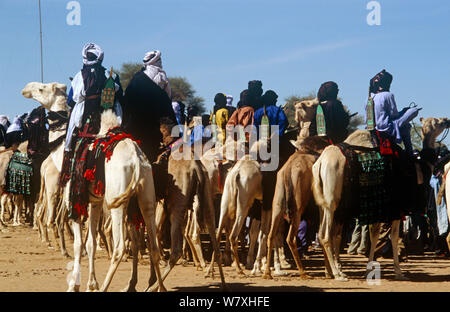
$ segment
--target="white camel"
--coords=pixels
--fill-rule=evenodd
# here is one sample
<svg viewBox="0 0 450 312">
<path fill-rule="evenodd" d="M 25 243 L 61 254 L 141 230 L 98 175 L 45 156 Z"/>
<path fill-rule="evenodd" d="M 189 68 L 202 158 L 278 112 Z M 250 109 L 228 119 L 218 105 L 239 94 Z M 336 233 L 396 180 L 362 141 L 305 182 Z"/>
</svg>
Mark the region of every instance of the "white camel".
<svg viewBox="0 0 450 312">
<path fill-rule="evenodd" d="M 159 253 L 155 238 L 156 228 L 154 219 L 155 207 L 155 194 L 151 166 L 136 143 L 129 139 L 124 139 L 118 143 L 109 161 L 105 161 L 105 194 L 101 197 L 94 195 L 92 184 L 90 188 L 88 211 L 89 212 L 88 225 L 89 234 L 86 246 L 89 259 L 89 277 L 87 290 L 98 290 L 99 286 L 95 276 L 94 262 L 96 247 L 96 236 L 99 216 L 104 201 L 111 211 L 114 246 L 113 255 L 109 269 L 101 290 L 106 291 L 110 285 L 112 279 L 125 251 L 124 237 L 125 233 L 125 220 L 127 204 L 131 196 L 136 195 L 138 199 L 140 209 L 149 232 L 149 240 L 152 258 L 152 263 L 159 263 Z M 31 82 L 21 92 L 27 98 L 33 98 L 46 108 L 50 108 L 62 101 L 66 96 L 66 86 L 56 83 L 46 84 Z M 81 219 L 72 221 L 74 236 L 74 268 L 69 283 L 68 291 L 80 291 L 80 266 L 82 246 L 82 234 Z M 102 114 L 102 123 L 100 134 L 104 134 L 111 128 L 118 125 L 117 118 L 110 110 Z M 127 290 L 134 290 L 137 280 L 137 257 L 133 257 L 132 274 Z M 160 278 L 159 266 L 155 266 L 160 291 L 166 290 Z M 54 155 L 56 162 L 62 163 L 63 153 L 63 147 L 57 149 L 61 153 Z M 67 206 L 69 188 L 70 180 L 64 192 L 64 201 Z"/>
</svg>

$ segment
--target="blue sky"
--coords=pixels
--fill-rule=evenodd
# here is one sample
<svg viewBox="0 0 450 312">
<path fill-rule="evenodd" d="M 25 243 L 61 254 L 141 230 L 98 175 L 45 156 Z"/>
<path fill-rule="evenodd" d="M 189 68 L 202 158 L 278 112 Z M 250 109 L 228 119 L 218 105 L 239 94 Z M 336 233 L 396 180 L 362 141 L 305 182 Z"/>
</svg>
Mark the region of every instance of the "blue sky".
<svg viewBox="0 0 450 312">
<path fill-rule="evenodd" d="M 133 0 L 123 1 L 101 0 L 79 0 L 81 7 L 81 26 L 69 26 L 66 22 L 68 0 L 41 0 L 44 38 L 44 82 L 70 83 L 68 79 L 81 69 L 81 49 L 86 42 L 97 42 L 105 51 L 104 66 L 119 68 L 123 62 L 140 62 L 146 51 L 161 49 L 164 68 L 169 76 L 184 76 L 190 81 L 199 96 L 204 97 L 208 108 L 212 107 L 214 95 L 219 92 L 233 95 L 236 103 L 240 92 L 246 88 L 249 80 L 262 79 L 264 91 L 271 89 L 279 93 L 279 104 L 283 104 L 286 97 L 292 95 L 304 95 L 317 90 L 322 82 L 333 80 L 339 84 L 341 98 L 351 111 L 364 114 L 369 79 L 384 67 L 394 75 L 393 88 L 399 110 L 413 101 L 422 107 L 421 117 L 449 117 L 450 98 L 445 96 L 450 87 L 450 0 L 381 0 L 381 26 L 369 26 L 366 22 L 368 0 L 185 0 Z M 22 97 L 20 91 L 29 81 L 40 81 L 38 0 L 0 0 L 0 72 L 0 113 L 12 116 L 31 110 L 37 104 Z"/>
</svg>

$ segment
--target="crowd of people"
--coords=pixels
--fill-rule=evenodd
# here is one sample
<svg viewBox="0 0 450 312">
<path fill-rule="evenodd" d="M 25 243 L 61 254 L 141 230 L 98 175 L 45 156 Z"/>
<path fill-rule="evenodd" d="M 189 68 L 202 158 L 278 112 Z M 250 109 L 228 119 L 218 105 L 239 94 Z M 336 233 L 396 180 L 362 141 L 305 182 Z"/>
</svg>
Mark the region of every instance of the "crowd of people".
<svg viewBox="0 0 450 312">
<path fill-rule="evenodd" d="M 284 110 L 277 105 L 278 95 L 274 90 L 263 91 L 262 81 L 256 80 L 249 81 L 247 88 L 241 92 L 237 106 L 233 107 L 233 96 L 218 92 L 214 98 L 214 106 L 211 113 L 198 116 L 198 112 L 179 101 L 172 101 L 172 93 L 169 80 L 163 68 L 161 52 L 156 50 L 144 54 L 142 71 L 136 72 L 125 91 L 122 88 L 119 76 L 113 73 L 110 77 L 114 80 L 115 92 L 115 100 L 113 108 L 124 131 L 144 143 L 140 146 L 150 162 L 154 163 L 161 152 L 162 138 L 160 130 L 160 121 L 164 119 L 173 126 L 187 124 L 191 126 L 190 143 L 213 136 L 219 142 L 224 144 L 227 138 L 228 129 L 238 126 L 246 127 L 252 125 L 258 128 L 266 121 L 271 126 L 278 126 L 279 132 L 270 134 L 280 136 L 280 150 L 293 147 L 284 138 L 289 122 Z M 104 52 L 97 44 L 89 43 L 82 49 L 83 67 L 72 80 L 67 103 L 71 108 L 70 119 L 66 137 L 64 163 L 70 162 L 76 138 L 85 135 L 96 135 L 100 129 L 101 95 L 110 72 L 103 66 Z M 414 159 L 414 152 L 410 135 L 411 127 L 410 123 L 418 114 L 421 108 L 407 107 L 398 112 L 394 94 L 389 90 L 394 77 L 388 72 L 383 70 L 371 79 L 367 115 L 368 125 L 372 124 L 382 147 L 391 149 L 401 154 L 404 159 Z M 436 167 L 430 186 L 429 198 L 426 210 L 403 218 L 403 233 L 401 237 L 408 253 L 433 251 L 442 256 L 449 257 L 449 252 L 445 239 L 449 231 L 448 220 L 445 207 L 435 204 L 434 199 L 442 177 L 444 160 L 448 160 L 449 151 L 443 148 L 436 152 L 442 165 Z M 339 88 L 336 82 L 328 81 L 321 85 L 317 94 L 319 112 L 310 125 L 310 135 L 325 135 L 331 144 L 338 144 L 344 141 L 347 136 L 350 117 L 338 97 Z M 348 223 L 342 246 L 348 246 L 348 253 L 367 255 L 370 245 L 368 224 L 360 224 L 359 219 Z M 27 115 L 18 116 L 11 125 L 4 116 L 0 116 L 0 133 L 7 148 L 22 141 L 22 124 Z M 298 232 L 299 252 L 307 257 L 309 247 L 314 245 L 317 227 L 312 220 L 305 217 L 301 223 Z M 263 206 L 268 208 L 272 205 L 277 171 L 282 167 L 291 153 L 287 152 L 285 158 L 280 151 L 280 160 L 277 170 L 263 174 Z M 390 228 L 386 227 L 381 237 L 377 251 L 380 256 L 386 255 L 388 239 L 383 240 L 384 236 L 388 237 Z M 404 150 L 399 147 L 400 143 L 404 144 Z M 244 139 L 248 141 L 248 133 Z M 197 116 L 197 123 L 193 122 Z"/>
</svg>

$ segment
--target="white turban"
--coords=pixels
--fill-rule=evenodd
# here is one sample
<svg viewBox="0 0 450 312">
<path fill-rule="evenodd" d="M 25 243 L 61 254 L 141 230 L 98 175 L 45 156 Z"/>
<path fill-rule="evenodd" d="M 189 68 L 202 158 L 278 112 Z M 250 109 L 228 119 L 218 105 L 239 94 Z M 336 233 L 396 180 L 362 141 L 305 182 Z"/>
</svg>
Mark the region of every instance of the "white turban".
<svg viewBox="0 0 450 312">
<path fill-rule="evenodd" d="M 0 125 L 1 125 L 6 129 L 8 128 L 10 124 L 9 121 L 8 117 L 5 115 L 0 115 Z"/>
<path fill-rule="evenodd" d="M 92 65 L 103 62 L 104 53 L 100 46 L 99 46 L 94 43 L 89 43 L 84 46 L 82 53 L 83 59 L 83 64 L 88 65 Z M 94 59 L 88 59 L 88 53 L 91 53 L 97 57 Z"/>
<path fill-rule="evenodd" d="M 151 51 L 145 54 L 143 61 L 144 65 L 146 66 L 150 65 L 155 66 L 162 68 L 161 52 L 157 50 L 153 51 Z"/>
</svg>

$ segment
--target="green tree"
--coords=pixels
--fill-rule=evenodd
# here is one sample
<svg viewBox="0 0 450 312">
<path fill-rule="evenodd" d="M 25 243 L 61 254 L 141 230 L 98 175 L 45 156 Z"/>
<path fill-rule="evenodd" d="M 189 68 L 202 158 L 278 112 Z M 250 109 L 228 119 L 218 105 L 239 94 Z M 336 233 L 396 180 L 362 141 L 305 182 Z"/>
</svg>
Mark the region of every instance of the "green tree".
<svg viewBox="0 0 450 312">
<path fill-rule="evenodd" d="M 172 101 L 180 101 L 185 103 L 186 107 L 192 107 L 196 113 L 196 115 L 201 115 L 206 111 L 204 98 L 200 97 L 201 96 L 196 96 L 196 92 L 192 86 L 185 77 L 168 77 L 171 86 L 172 94 Z"/>
<path fill-rule="evenodd" d="M 120 80 L 122 87 L 125 92 L 126 88 L 134 75 L 141 70 L 143 66 L 141 63 L 136 63 L 130 62 L 128 63 L 123 63 L 119 71 L 118 72 L 119 77 L 120 75 Z"/>
<path fill-rule="evenodd" d="M 196 95 L 196 92 L 192 86 L 185 77 L 168 77 L 171 86 L 172 96 L 172 101 L 179 101 L 184 102 L 187 107 L 194 107 L 198 115 L 202 114 L 206 111 L 204 98 Z M 142 63 L 129 62 L 127 63 L 123 63 L 120 69 L 117 73 L 119 74 L 122 86 L 125 92 L 126 88 L 134 75 L 141 70 L 143 66 Z"/>
</svg>

